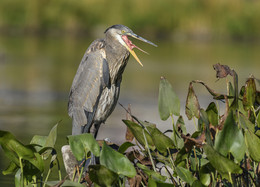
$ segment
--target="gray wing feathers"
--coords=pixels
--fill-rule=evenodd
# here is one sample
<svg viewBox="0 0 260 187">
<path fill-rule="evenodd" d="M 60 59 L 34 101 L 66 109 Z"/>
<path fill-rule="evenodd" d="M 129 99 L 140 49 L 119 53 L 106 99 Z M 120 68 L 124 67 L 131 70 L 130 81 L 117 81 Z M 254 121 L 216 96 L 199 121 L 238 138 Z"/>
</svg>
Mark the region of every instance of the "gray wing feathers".
<svg viewBox="0 0 260 187">
<path fill-rule="evenodd" d="M 109 71 L 107 71 L 108 66 L 105 58 L 105 54 L 104 49 L 94 50 L 93 52 L 93 45 L 100 46 L 100 42 L 99 43 L 93 43 L 86 52 L 80 64 L 76 75 L 73 81 L 70 93 L 69 102 L 69 114 L 73 119 L 73 128 L 77 128 L 78 130 L 74 129 L 74 131 L 80 131 L 80 128 L 88 123 L 88 118 L 87 120 L 86 112 L 94 112 L 94 107 L 96 107 L 96 102 L 101 92 L 104 87 L 104 82 L 108 83 L 108 80 L 104 81 L 104 74 L 103 69 L 104 63 L 107 68 L 105 66 L 107 76 L 109 77 Z"/>
</svg>

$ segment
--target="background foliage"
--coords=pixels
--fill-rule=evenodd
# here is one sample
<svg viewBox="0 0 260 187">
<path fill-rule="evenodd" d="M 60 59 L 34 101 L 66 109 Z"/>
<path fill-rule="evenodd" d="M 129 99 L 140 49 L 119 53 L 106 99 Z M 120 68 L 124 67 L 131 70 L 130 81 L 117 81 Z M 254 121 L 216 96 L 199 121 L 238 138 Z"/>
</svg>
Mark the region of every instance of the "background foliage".
<svg viewBox="0 0 260 187">
<path fill-rule="evenodd" d="M 2 0 L 0 3 L 0 31 L 4 33 L 49 33 L 54 34 L 77 33 L 87 32 L 92 35 L 99 27 L 105 28 L 116 23 L 125 24 L 136 31 L 141 32 L 150 37 L 158 37 L 168 39 L 169 35 L 175 38 L 179 37 L 212 38 L 227 37 L 235 39 L 259 39 L 260 29 L 258 22 L 260 15 L 260 1 L 235 0 L 227 1 L 222 0 L 218 1 L 213 1 L 201 0 L 195 1 L 189 0 L 185 1 L 179 0 L 165 0 L 161 1 L 151 0 L 145 0 L 141 1 L 135 0 L 130 1 L 82 0 L 75 1 L 71 0 L 59 0 L 53 1 L 47 0 L 26 0 L 22 1 L 16 0 Z"/>
</svg>

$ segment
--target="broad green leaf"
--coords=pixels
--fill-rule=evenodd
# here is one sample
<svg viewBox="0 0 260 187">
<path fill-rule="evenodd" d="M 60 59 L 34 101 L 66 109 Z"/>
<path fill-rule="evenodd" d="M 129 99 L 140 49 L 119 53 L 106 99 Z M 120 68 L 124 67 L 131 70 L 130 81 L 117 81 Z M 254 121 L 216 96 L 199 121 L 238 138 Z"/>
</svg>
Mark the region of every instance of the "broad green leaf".
<svg viewBox="0 0 260 187">
<path fill-rule="evenodd" d="M 174 148 L 174 144 L 172 140 L 173 139 L 171 139 L 160 131 L 160 130 L 153 126 L 148 126 L 146 127 L 147 129 L 151 135 L 151 136 L 156 148 L 162 153 L 165 155 L 167 155 L 168 149 L 173 148 Z"/>
<path fill-rule="evenodd" d="M 16 172 L 15 177 L 15 187 L 21 187 L 22 186 L 21 183 L 21 169 L 20 169 Z"/>
<path fill-rule="evenodd" d="M 175 93 L 171 85 L 168 81 L 168 80 L 163 77 L 161 77 L 161 79 L 159 87 L 159 93 L 158 106 L 160 117 L 163 120 L 167 120 L 169 117 L 170 116 L 174 115 L 179 116 L 180 114 L 180 101 L 178 97 Z"/>
<path fill-rule="evenodd" d="M 242 169 L 236 164 L 231 160 L 223 156 L 212 147 L 210 145 L 206 144 L 203 147 L 208 159 L 210 162 L 210 163 L 222 176 L 223 177 L 229 180 L 230 180 L 229 175 L 229 174 L 233 173 L 240 174 L 242 173 Z"/>
<path fill-rule="evenodd" d="M 213 143 L 211 138 L 210 127 L 209 128 L 210 124 L 207 114 L 204 110 L 205 109 L 201 109 L 200 112 L 200 119 L 205 125 L 205 130 L 206 140 L 209 145 L 213 146 Z"/>
<path fill-rule="evenodd" d="M 100 186 L 108 187 L 110 186 L 118 180 L 119 176 L 115 173 L 112 171 L 108 169 L 104 166 L 100 165 L 90 165 L 89 168 L 89 176 L 92 182 L 99 185 Z"/>
<path fill-rule="evenodd" d="M 204 187 L 204 185 L 200 182 L 202 181 L 197 180 L 192 183 L 192 187 Z"/>
<path fill-rule="evenodd" d="M 57 128 L 58 124 L 56 124 L 51 130 L 49 133 L 49 134 L 46 139 L 46 141 L 44 145 L 44 147 L 49 147 L 54 148 L 56 142 L 57 136 Z M 48 150 L 42 155 L 44 155 L 44 159 L 47 159 L 51 153 L 52 150 Z"/>
<path fill-rule="evenodd" d="M 260 111 L 257 116 L 257 119 L 256 120 L 258 128 L 260 128 Z"/>
<path fill-rule="evenodd" d="M 207 108 L 206 111 L 209 121 L 213 126 L 217 126 L 218 124 L 218 120 L 219 122 L 218 117 L 218 111 L 215 103 L 213 102 L 211 102 Z"/>
<path fill-rule="evenodd" d="M 166 183 L 154 180 L 151 176 L 148 180 L 148 187 L 173 187 L 173 184 Z"/>
<path fill-rule="evenodd" d="M 224 156 L 225 156 L 229 155 L 227 154 L 231 152 L 235 159 L 239 162 L 244 158 L 244 155 L 246 150 L 243 133 L 242 132 L 238 127 L 233 116 L 233 113 L 231 109 L 224 123 L 224 127 L 223 128 L 216 136 L 214 148 L 220 153 Z"/>
<path fill-rule="evenodd" d="M 57 185 L 61 183 L 61 181 L 48 181 L 46 184 L 49 186 L 55 186 L 70 187 L 86 187 L 86 185 L 84 184 L 82 184 L 68 180 L 66 180 L 61 184 L 63 185 Z"/>
<path fill-rule="evenodd" d="M 2 172 L 4 176 L 5 175 L 11 174 L 17 171 L 18 168 L 19 170 L 19 168 L 14 162 L 10 162 L 9 166 Z"/>
<path fill-rule="evenodd" d="M 44 147 L 50 147 L 54 148 L 56 142 L 57 136 L 57 128 L 58 124 L 56 124 L 51 130 L 46 140 Z"/>
<path fill-rule="evenodd" d="M 212 167 L 209 166 L 211 166 L 208 162 L 208 164 L 202 166 L 200 170 L 199 171 L 199 177 L 202 184 L 206 186 L 209 186 L 211 182 L 211 177 L 210 173 L 213 172 L 214 167 L 212 170 Z"/>
<path fill-rule="evenodd" d="M 147 175 L 152 177 L 160 181 L 164 181 L 168 178 L 165 176 L 161 175 L 161 174 L 147 168 L 146 166 L 139 163 L 137 163 L 137 166 L 141 169 L 142 169 L 143 172 L 147 174 Z"/>
<path fill-rule="evenodd" d="M 83 133 L 85 134 L 76 135 L 72 135 L 68 136 L 70 146 L 73 153 L 77 160 L 79 161 L 86 157 L 88 155 L 86 155 L 90 150 L 95 156 L 99 156 L 100 154 L 100 147 L 96 140 L 94 138 L 92 134 L 88 133 Z"/>
<path fill-rule="evenodd" d="M 255 83 L 254 78 L 249 78 L 246 82 L 245 87 L 245 91 L 243 97 L 243 105 L 245 110 L 249 110 L 250 108 L 254 106 L 254 104 L 256 96 L 256 87 Z"/>
<path fill-rule="evenodd" d="M 40 146 L 35 146 L 35 148 L 37 151 L 38 153 L 43 147 L 44 149 L 45 143 L 46 145 L 47 136 L 34 135 L 30 143 L 32 145 L 38 145 Z"/>
<path fill-rule="evenodd" d="M 200 114 L 200 107 L 197 96 L 196 95 L 193 88 L 192 83 L 192 81 L 189 86 L 188 94 L 187 96 L 186 103 L 185 112 L 189 120 L 190 120 L 195 116 L 197 118 L 199 118 Z"/>
<path fill-rule="evenodd" d="M 239 114 L 239 120 L 240 124 L 242 127 L 242 128 L 250 130 L 252 132 L 256 131 L 255 130 L 255 125 L 250 121 L 242 114 Z"/>
<path fill-rule="evenodd" d="M 44 170 L 44 163 L 42 158 L 40 154 L 38 153 L 34 153 L 35 156 L 33 158 L 27 159 L 25 160 L 27 160 L 40 170 L 40 172 L 43 172 Z"/>
<path fill-rule="evenodd" d="M 125 142 L 119 147 L 118 152 L 123 154 L 129 147 L 135 146 L 136 145 L 130 142 Z"/>
<path fill-rule="evenodd" d="M 192 184 L 196 179 L 188 169 L 181 167 L 177 166 L 176 169 L 177 174 L 182 180 L 186 182 L 190 185 L 192 185 Z"/>
<path fill-rule="evenodd" d="M 19 159 L 20 158 L 21 158 L 30 162 L 42 172 L 44 168 L 43 160 L 42 159 L 36 151 L 30 146 L 26 146 L 24 145 L 13 136 L 10 132 L 4 131 L 0 131 L 0 143 L 7 157 L 12 161 L 18 166 L 20 166 Z"/>
<path fill-rule="evenodd" d="M 250 156 L 254 161 L 259 162 L 260 162 L 260 148 L 259 150 L 260 145 L 260 141 L 259 137 L 258 137 L 253 133 L 249 130 L 246 129 L 245 132 L 245 141 L 248 148 L 248 149 Z"/>
<path fill-rule="evenodd" d="M 231 82 L 228 82 L 228 94 L 229 96 L 233 96 L 234 98 L 235 94 L 235 91 Z M 227 100 L 229 101 L 229 106 L 233 101 L 235 99 L 232 98 Z"/>
<path fill-rule="evenodd" d="M 145 140 L 143 134 L 143 129 L 145 134 L 148 144 L 149 148 L 153 150 L 155 150 L 155 148 L 154 143 L 150 134 L 144 129 L 139 125 L 129 120 L 123 120 L 123 121 L 127 126 L 130 130 L 138 142 L 144 147 L 145 147 Z"/>
<path fill-rule="evenodd" d="M 177 154 L 175 161 L 175 165 L 178 165 L 184 162 L 186 164 L 185 162 L 188 157 L 188 151 L 187 153 L 184 146 Z"/>
<path fill-rule="evenodd" d="M 119 175 L 123 175 L 129 177 L 133 177 L 136 175 L 136 171 L 134 167 L 127 157 L 126 157 L 120 153 L 114 150 L 110 147 L 104 142 L 103 145 L 100 156 L 100 164 L 104 166 L 110 170 L 118 174 Z"/>
</svg>

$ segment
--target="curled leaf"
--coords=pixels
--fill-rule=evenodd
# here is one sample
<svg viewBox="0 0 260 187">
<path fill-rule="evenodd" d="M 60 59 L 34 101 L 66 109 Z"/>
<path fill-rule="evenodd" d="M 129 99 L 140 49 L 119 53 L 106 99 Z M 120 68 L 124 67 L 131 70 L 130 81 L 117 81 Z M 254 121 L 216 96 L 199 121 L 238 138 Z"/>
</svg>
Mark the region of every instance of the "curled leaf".
<svg viewBox="0 0 260 187">
<path fill-rule="evenodd" d="M 232 70 L 226 65 L 222 65 L 218 63 L 218 64 L 213 65 L 213 67 L 216 72 L 216 77 L 219 78 L 224 78 L 229 75 L 231 75 L 232 77 L 233 73 Z"/>
<path fill-rule="evenodd" d="M 195 116 L 197 118 L 199 118 L 200 114 L 200 107 L 197 96 L 196 95 L 193 88 L 192 83 L 191 81 L 190 83 L 188 93 L 186 101 L 186 105 L 185 112 L 189 120 L 190 120 Z"/>
<path fill-rule="evenodd" d="M 255 78 L 249 78 L 246 82 L 245 87 L 245 91 L 243 97 L 243 105 L 245 110 L 249 110 L 250 108 L 254 106 L 256 95 L 256 85 L 254 79 Z"/>
</svg>

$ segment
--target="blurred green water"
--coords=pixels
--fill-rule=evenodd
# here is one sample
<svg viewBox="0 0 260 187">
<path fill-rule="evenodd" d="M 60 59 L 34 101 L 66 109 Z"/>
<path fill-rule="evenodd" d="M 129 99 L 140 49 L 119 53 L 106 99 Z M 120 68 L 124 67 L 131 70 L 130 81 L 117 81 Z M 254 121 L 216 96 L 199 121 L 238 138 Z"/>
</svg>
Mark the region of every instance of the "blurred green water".
<svg viewBox="0 0 260 187">
<path fill-rule="evenodd" d="M 67 115 L 67 100 L 70 87 L 78 65 L 86 49 L 93 39 L 88 38 L 50 37 L 7 37 L 0 36 L 0 129 L 10 131 L 18 137 L 23 143 L 27 144 L 34 134 L 43 135 L 47 135 L 49 131 L 58 121 L 62 120 L 58 129 L 58 136 L 57 149 L 60 150 L 61 145 L 66 144 L 66 136 L 70 134 L 71 127 L 70 126 L 71 121 Z M 154 43 L 158 44 L 158 48 L 153 47 L 134 40 L 135 44 L 149 52 L 150 56 L 137 51 L 137 53 L 144 65 L 143 69 L 131 58 L 124 74 L 120 98 L 119 101 L 126 106 L 128 103 L 132 103 L 133 113 L 142 119 L 160 123 L 159 116 L 157 110 L 157 95 L 160 76 L 165 76 L 173 85 L 176 92 L 181 99 L 182 103 L 184 103 L 187 92 L 189 81 L 196 79 L 200 79 L 206 82 L 217 91 L 224 91 L 223 80 L 216 82 L 215 73 L 212 67 L 213 64 L 220 63 L 228 65 L 236 70 L 239 76 L 239 82 L 244 83 L 246 78 L 252 73 L 256 77 L 260 78 L 260 52 L 260 45 L 257 43 L 233 43 L 222 41 L 212 43 L 208 42 L 198 42 L 182 40 L 175 42 L 162 42 L 154 40 Z M 121 120 L 125 116 L 122 108 L 118 107 L 109 119 L 105 128 L 101 133 L 100 138 L 109 136 L 115 141 L 122 142 L 124 129 Z M 199 86 L 195 86 L 196 92 L 202 97 L 198 97 L 202 102 L 209 99 L 206 94 L 206 90 Z M 1 173 L 0 176 L 0 186 L 10 184 L 12 187 L 12 177 L 4 177 Z M 7 167 L 7 160 L 4 156 L 2 150 L 0 150 L 0 169 L 1 171 Z"/>
</svg>

